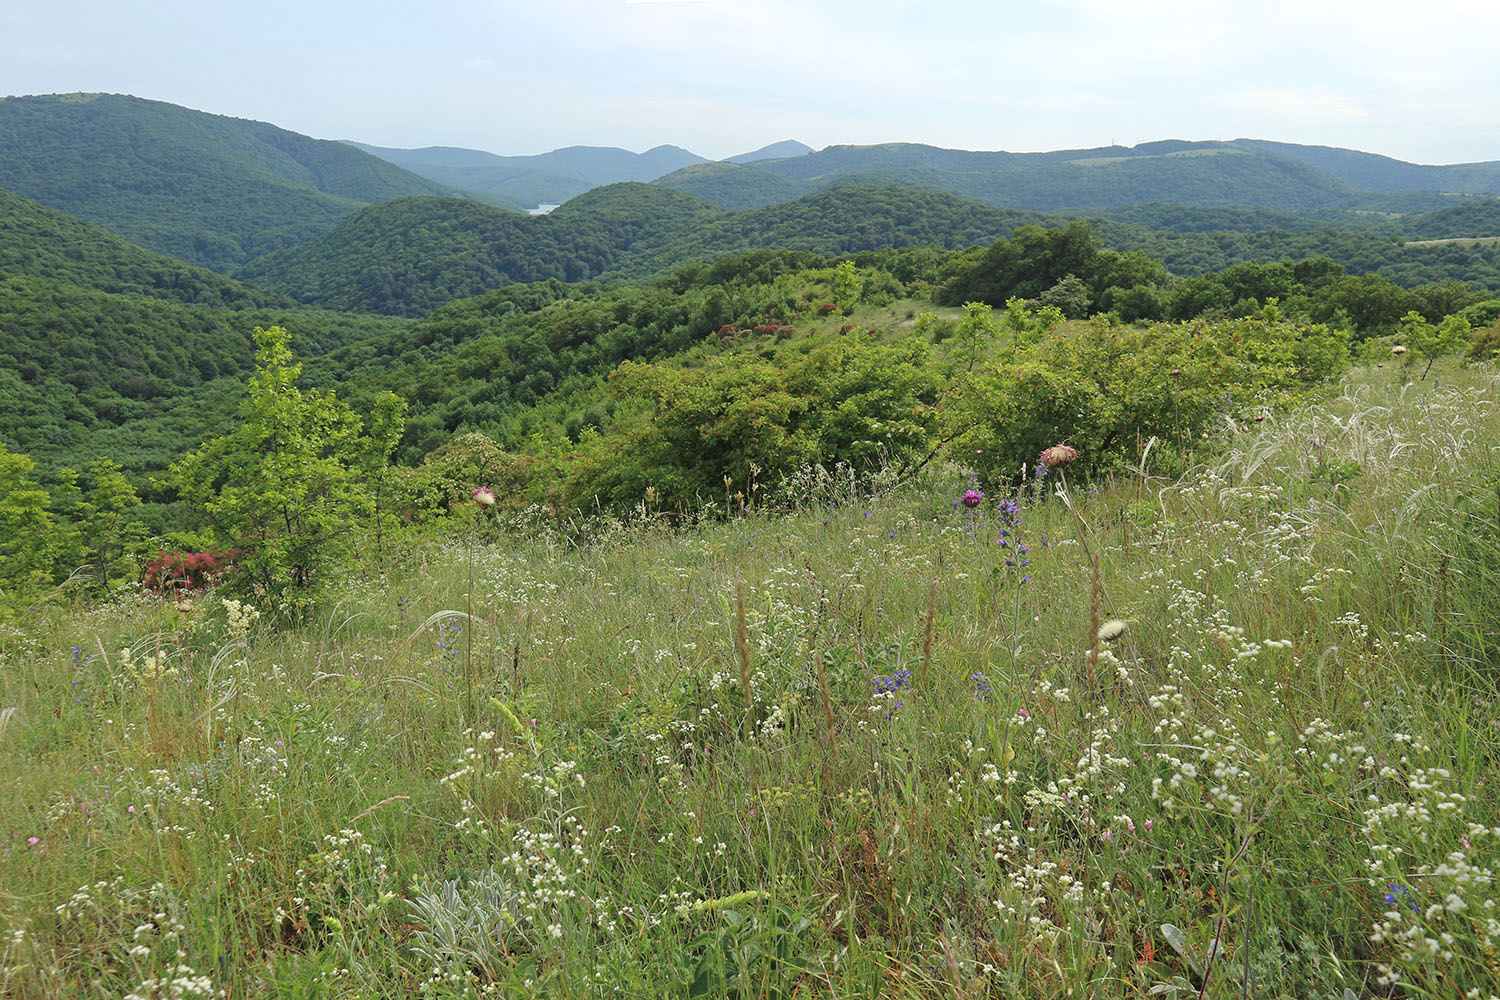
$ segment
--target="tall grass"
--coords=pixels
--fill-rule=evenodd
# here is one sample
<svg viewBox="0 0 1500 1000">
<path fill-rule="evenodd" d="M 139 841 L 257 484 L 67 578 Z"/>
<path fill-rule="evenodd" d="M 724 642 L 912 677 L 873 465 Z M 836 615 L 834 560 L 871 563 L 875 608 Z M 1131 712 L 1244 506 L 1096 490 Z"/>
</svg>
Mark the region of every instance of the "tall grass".
<svg viewBox="0 0 1500 1000">
<path fill-rule="evenodd" d="M 1200 466 L 1174 481 L 1136 475 L 964 508 L 965 471 L 951 467 L 874 494 L 846 484 L 803 512 L 670 527 L 649 512 L 579 532 L 535 512 L 475 549 L 470 589 L 467 539 L 409 539 L 398 569 L 381 578 L 355 567 L 318 623 L 281 632 L 210 595 L 179 606 L 141 598 L 91 610 L 42 611 L 0 636 L 0 993 L 18 997 L 734 996 L 739 997 L 1490 996 L 1500 975 L 1496 686 L 1499 381 L 1490 369 L 1442 371 L 1440 388 L 1368 369 L 1318 405 L 1206 443 Z M 1100 618 L 1125 620 L 1124 634 L 1102 642 Z"/>
</svg>

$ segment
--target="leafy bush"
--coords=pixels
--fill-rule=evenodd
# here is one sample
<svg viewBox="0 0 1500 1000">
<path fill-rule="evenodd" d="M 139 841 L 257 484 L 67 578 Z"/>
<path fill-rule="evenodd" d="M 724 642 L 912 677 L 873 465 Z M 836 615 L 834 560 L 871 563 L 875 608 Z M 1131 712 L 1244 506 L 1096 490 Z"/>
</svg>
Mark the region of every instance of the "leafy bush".
<svg viewBox="0 0 1500 1000">
<path fill-rule="evenodd" d="M 1347 335 L 1323 326 L 1303 328 L 1280 322 L 1270 319 L 1209 323 L 1114 326 L 1100 320 L 1055 325 L 1014 336 L 988 369 L 955 394 L 951 431 L 958 453 L 972 459 L 984 479 L 1003 481 L 1020 476 L 1022 464 L 1034 465 L 1043 449 L 1066 440 L 1079 450 L 1085 468 L 1102 468 L 1138 456 L 1146 441 L 1153 436 L 1179 452 L 1221 418 L 1242 416 L 1249 407 L 1274 405 L 1342 370 L 1348 359 Z M 1026 324 L 1013 307 L 1008 325 Z"/>
</svg>

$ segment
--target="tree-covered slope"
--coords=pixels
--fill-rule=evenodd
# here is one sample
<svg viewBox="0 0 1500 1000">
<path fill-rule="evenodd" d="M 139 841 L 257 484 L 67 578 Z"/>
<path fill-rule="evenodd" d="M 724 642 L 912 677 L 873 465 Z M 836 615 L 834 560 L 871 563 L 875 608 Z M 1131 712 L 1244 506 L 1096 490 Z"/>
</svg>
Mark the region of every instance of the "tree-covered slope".
<svg viewBox="0 0 1500 1000">
<path fill-rule="evenodd" d="M 456 199 L 404 199 L 364 209 L 325 237 L 250 263 L 240 275 L 307 302 L 327 307 L 415 316 L 452 300 L 516 282 L 647 277 L 683 264 L 766 247 L 831 254 L 927 244 L 956 248 L 994 239 L 1040 216 L 994 208 L 945 194 L 888 186 L 841 186 L 789 203 L 735 213 L 721 211 L 696 198 L 655 185 L 623 184 L 592 190 L 546 216 L 523 216 Z"/>
<path fill-rule="evenodd" d="M 752 166 L 731 162 L 712 162 L 688 166 L 659 178 L 655 184 L 693 195 L 725 209 L 738 210 L 757 208 L 794 200 L 816 190 L 821 184 L 784 176 Z"/>
<path fill-rule="evenodd" d="M 162 432 L 156 423 L 162 415 L 218 379 L 242 380 L 254 357 L 250 336 L 255 326 L 286 325 L 298 328 L 300 348 L 313 356 L 393 328 L 395 321 L 381 317 L 344 315 L 282 304 L 233 309 L 85 288 L 34 274 L 0 274 L 0 442 L 50 465 L 65 462 L 80 466 L 104 452 L 134 471 L 159 468 L 196 440 L 189 435 L 221 424 L 234 415 L 197 404 L 173 419 L 192 430 L 185 437 Z M 134 429 L 117 436 L 105 450 L 96 436 L 113 427 Z"/>
<path fill-rule="evenodd" d="M 1037 213 L 1001 209 L 945 193 L 888 185 L 841 184 L 793 201 L 709 218 L 667 240 L 641 241 L 623 255 L 616 276 L 645 276 L 666 271 L 685 262 L 708 260 L 759 249 L 798 250 L 833 256 L 890 247 L 937 246 L 953 250 L 991 241 L 1024 224 L 1049 221 Z"/>
<path fill-rule="evenodd" d="M 1500 194 L 1500 161 L 1447 165 L 1426 165 L 1411 163 L 1380 155 L 1335 147 L 1303 145 L 1262 140 L 1238 139 L 1232 145 L 1247 149 L 1268 152 L 1315 166 L 1363 190 L 1370 191 L 1437 191 L 1476 194 Z"/>
<path fill-rule="evenodd" d="M 1473 201 L 1404 220 L 1402 229 L 1412 240 L 1422 240 L 1500 237 L 1500 198 Z"/>
<path fill-rule="evenodd" d="M 331 308 L 412 316 L 424 314 L 446 302 L 513 283 L 546 280 L 580 281 L 617 267 L 619 255 L 634 242 L 653 235 L 666 240 L 690 227 L 695 219 L 719 213 L 709 205 L 685 195 L 643 184 L 627 184 L 596 190 L 549 216 L 524 216 L 467 200 L 432 198 L 401 199 L 363 209 L 328 235 L 301 246 L 256 260 L 239 273 L 300 300 Z"/>
<path fill-rule="evenodd" d="M 327 231 L 361 205 L 406 195 L 448 193 L 446 188 L 342 143 L 314 139 L 267 124 L 202 113 L 169 104 L 120 95 L 75 94 L 0 98 L 0 187 L 94 222 L 145 247 L 223 272 L 254 256 L 305 241 Z"/>
<path fill-rule="evenodd" d="M 238 308 L 283 303 L 282 297 L 158 253 L 151 252 L 81 219 L 0 189 L 0 275 L 40 277 L 98 291 L 143 296 L 181 303 Z"/>
<path fill-rule="evenodd" d="M 1027 153 L 954 150 L 913 143 L 832 146 L 802 155 L 755 160 L 753 167 L 735 170 L 735 164 L 706 164 L 663 178 L 660 182 L 729 208 L 756 207 L 802 195 L 837 181 L 896 183 L 950 192 L 999 206 L 1045 211 L 1101 211 L 1154 202 L 1203 207 L 1241 207 L 1295 214 L 1309 222 L 1351 228 L 1367 228 L 1353 212 L 1396 214 L 1431 211 L 1455 194 L 1500 193 L 1500 164 L 1419 165 L 1352 150 L 1261 141 L 1201 142 L 1170 140 L 1137 145 Z M 767 177 L 774 174 L 791 183 L 778 184 Z"/>
</svg>

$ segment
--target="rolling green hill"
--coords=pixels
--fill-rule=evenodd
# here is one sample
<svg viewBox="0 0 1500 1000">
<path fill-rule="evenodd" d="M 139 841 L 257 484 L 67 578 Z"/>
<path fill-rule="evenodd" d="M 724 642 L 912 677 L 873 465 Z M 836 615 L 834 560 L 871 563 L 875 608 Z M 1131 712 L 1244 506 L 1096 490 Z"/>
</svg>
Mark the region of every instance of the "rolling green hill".
<svg viewBox="0 0 1500 1000">
<path fill-rule="evenodd" d="M 451 193 L 446 188 L 342 143 L 313 139 L 268 124 L 202 113 L 170 104 L 121 95 L 75 94 L 0 98 L 0 188 L 82 217 L 147 248 L 224 272 L 251 258 L 316 237 L 365 204 L 407 195 Z"/>
<path fill-rule="evenodd" d="M 1364 229 L 1356 212 L 1390 215 L 1430 211 L 1452 203 L 1453 196 L 1500 193 L 1500 162 L 1428 167 L 1352 150 L 1253 140 L 1198 142 L 1167 140 L 1136 145 L 1026 153 L 955 150 L 910 143 L 832 146 L 802 155 L 756 159 L 752 166 L 704 164 L 661 178 L 658 183 L 691 193 L 726 208 L 756 207 L 801 196 L 838 181 L 896 183 L 952 193 L 1001 207 L 1058 212 L 1112 212 L 1147 203 L 1171 203 L 1185 206 L 1251 208 L 1296 215 L 1302 221 L 1285 228 L 1304 228 L 1310 224 Z"/>
<path fill-rule="evenodd" d="M 239 274 L 303 301 L 333 308 L 412 316 L 425 314 L 443 303 L 513 283 L 554 279 L 577 282 L 616 268 L 621 253 L 635 242 L 651 237 L 669 240 L 702 217 L 722 214 L 710 205 L 682 194 L 642 184 L 622 184 L 592 191 L 550 216 L 527 216 L 460 199 L 422 198 L 401 199 L 363 209 L 329 234 L 304 245 L 257 259 Z"/>
<path fill-rule="evenodd" d="M 122 293 L 182 303 L 233 308 L 286 304 L 281 295 L 248 286 L 213 272 L 140 247 L 84 220 L 0 189 L 0 275 L 38 277 L 110 293 Z"/>
<path fill-rule="evenodd" d="M 957 248 L 994 239 L 1040 216 L 994 208 L 944 194 L 900 187 L 842 186 L 796 201 L 737 213 L 724 212 L 696 198 L 655 185 L 623 184 L 592 190 L 546 216 L 523 216 L 456 199 L 404 199 L 364 209 L 332 232 L 308 244 L 253 261 L 239 275 L 304 301 L 327 307 L 412 316 L 427 313 L 443 303 L 515 282 L 648 277 L 684 264 L 757 249 L 806 250 L 825 255 L 926 244 Z"/>
<path fill-rule="evenodd" d="M 821 184 L 783 176 L 754 166 L 728 162 L 711 162 L 688 166 L 659 178 L 655 184 L 693 195 L 725 209 L 736 210 L 755 208 L 794 200 L 821 188 Z"/>
<path fill-rule="evenodd" d="M 952 249 L 988 243 L 1024 224 L 1063 225 L 1069 217 L 1005 209 L 945 193 L 897 185 L 840 184 L 793 201 L 730 213 L 662 185 L 621 184 L 595 189 L 546 216 L 524 216 L 457 199 L 404 199 L 366 208 L 323 238 L 252 262 L 239 275 L 302 301 L 329 308 L 418 317 L 447 302 L 516 282 L 646 278 L 685 264 L 758 249 L 804 250 L 821 255 L 841 255 L 887 247 L 930 245 Z M 1384 216 L 1355 216 L 1366 232 L 1339 231 L 1298 216 L 1257 210 L 1155 204 L 1120 209 L 1121 223 L 1112 212 L 1089 216 L 1104 246 L 1114 250 L 1142 250 L 1163 260 L 1174 275 L 1193 276 L 1245 261 L 1327 256 L 1355 274 L 1376 273 L 1406 286 L 1457 279 L 1500 291 L 1500 257 L 1493 248 L 1407 248 L 1394 220 Z"/>
</svg>

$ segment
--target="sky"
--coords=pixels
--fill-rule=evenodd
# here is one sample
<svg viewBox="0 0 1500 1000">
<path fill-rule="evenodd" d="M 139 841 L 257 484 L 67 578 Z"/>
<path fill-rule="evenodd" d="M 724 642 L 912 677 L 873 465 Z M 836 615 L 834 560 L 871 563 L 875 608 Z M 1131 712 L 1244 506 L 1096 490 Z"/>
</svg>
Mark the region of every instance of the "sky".
<svg viewBox="0 0 1500 1000">
<path fill-rule="evenodd" d="M 999 0 L 531 0 L 246 0 L 233 4 L 205 0 L 3 0 L 0 4 L 0 95 L 94 91 L 132 94 L 209 112 L 266 121 L 307 135 L 405 148 L 445 145 L 524 155 L 571 145 L 619 146 L 636 151 L 672 143 L 709 158 L 723 158 L 787 138 L 814 146 L 910 141 L 963 149 L 1034 151 L 1175 139 L 1256 138 L 1353 148 L 1426 164 L 1500 160 L 1500 65 L 1492 47 L 1500 32 L 1500 4 L 1492 0 Z"/>
</svg>

